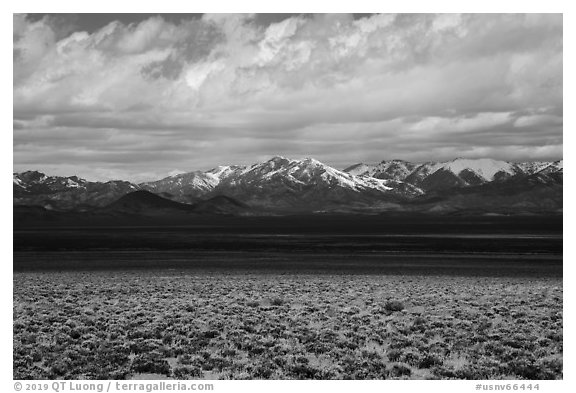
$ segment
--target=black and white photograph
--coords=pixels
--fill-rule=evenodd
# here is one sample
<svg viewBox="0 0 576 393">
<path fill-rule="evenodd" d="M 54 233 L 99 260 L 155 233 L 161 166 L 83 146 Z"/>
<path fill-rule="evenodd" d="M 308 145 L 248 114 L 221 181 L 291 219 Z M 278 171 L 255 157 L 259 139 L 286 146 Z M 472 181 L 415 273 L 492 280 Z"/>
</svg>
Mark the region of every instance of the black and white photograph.
<svg viewBox="0 0 576 393">
<path fill-rule="evenodd" d="M 518 391 L 540 391 L 545 381 L 564 380 L 563 207 L 563 13 L 387 13 L 383 3 L 376 13 L 13 13 L 12 355 L 12 379 L 25 391 L 33 381 L 83 380 L 86 385 L 66 385 L 65 391 L 90 387 L 90 381 L 151 381 L 176 384 L 195 383 L 199 390 L 218 390 L 217 380 L 417 380 L 470 381 L 467 391 L 497 390 L 503 380 Z"/>
</svg>

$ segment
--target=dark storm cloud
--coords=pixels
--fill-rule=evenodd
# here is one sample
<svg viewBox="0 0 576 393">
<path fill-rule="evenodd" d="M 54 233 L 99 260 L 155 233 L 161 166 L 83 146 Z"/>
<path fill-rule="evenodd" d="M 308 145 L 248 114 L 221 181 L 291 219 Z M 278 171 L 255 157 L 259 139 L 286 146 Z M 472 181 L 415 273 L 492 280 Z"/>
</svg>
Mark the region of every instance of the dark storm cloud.
<svg viewBox="0 0 576 393">
<path fill-rule="evenodd" d="M 27 18 L 32 22 L 40 21 L 46 19 L 52 24 L 56 24 L 51 21 L 59 22 L 60 25 L 73 26 L 76 31 L 85 31 L 89 33 L 93 33 L 113 22 L 117 21 L 126 25 L 133 24 L 137 24 L 150 18 L 159 16 L 170 22 L 178 23 L 184 20 L 197 19 L 201 18 L 202 14 L 185 13 L 179 14 L 162 13 L 158 14 L 134 13 L 104 13 L 64 14 L 48 14 L 37 13 L 33 14 L 28 14 Z"/>
<path fill-rule="evenodd" d="M 433 15 L 361 15 L 235 14 L 231 15 L 143 14 L 106 14 L 52 15 L 14 15 L 14 169 L 48 169 L 61 173 L 72 171 L 89 178 L 126 178 L 141 181 L 179 171 L 206 169 L 221 164 L 247 164 L 277 154 L 293 157 L 311 156 L 339 168 L 359 161 L 374 162 L 395 157 L 418 161 L 484 156 L 512 160 L 558 159 L 562 154 L 562 15 L 547 14 Z"/>
</svg>

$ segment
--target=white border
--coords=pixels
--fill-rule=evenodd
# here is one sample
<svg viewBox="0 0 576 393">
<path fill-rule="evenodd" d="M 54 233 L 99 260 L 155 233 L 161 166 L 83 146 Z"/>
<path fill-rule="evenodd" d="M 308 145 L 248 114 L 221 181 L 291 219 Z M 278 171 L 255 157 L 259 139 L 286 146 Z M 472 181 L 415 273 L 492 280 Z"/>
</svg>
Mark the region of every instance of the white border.
<svg viewBox="0 0 576 393">
<path fill-rule="evenodd" d="M 21 0 L 3 2 L 0 27 L 3 59 L 1 63 L 3 84 L 2 95 L 2 152 L 1 159 L 3 168 L 12 168 L 13 163 L 12 136 L 12 62 L 9 58 L 11 43 L 12 13 L 27 12 L 129 12 L 147 13 L 170 12 L 295 12 L 394 12 L 533 12 L 564 13 L 564 69 L 568 70 L 564 80 L 564 98 L 569 109 L 574 102 L 572 95 L 574 84 L 574 54 L 575 20 L 570 4 L 575 2 L 566 0 L 520 1 L 488 0 L 469 2 L 450 0 L 406 0 L 395 2 L 372 0 L 356 0 L 352 2 L 329 3 L 321 1 L 293 0 L 279 4 L 267 0 L 215 0 L 200 3 L 179 0 L 165 0 L 145 3 L 114 0 L 103 0 L 87 3 L 76 0 Z M 574 248 L 571 241 L 574 229 L 574 192 L 572 153 L 574 148 L 572 132 L 575 128 L 571 109 L 565 118 L 564 149 L 567 171 L 565 193 L 565 237 L 569 240 L 565 243 L 564 274 L 565 279 L 564 292 L 564 349 L 564 381 L 539 381 L 541 392 L 562 392 L 575 391 L 574 354 L 574 290 L 572 286 Z M 295 390 L 311 391 L 319 389 L 329 389 L 333 391 L 345 391 L 355 389 L 378 392 L 402 390 L 408 392 L 440 391 L 445 392 L 472 392 L 476 383 L 472 381 L 302 381 L 271 382 L 250 381 L 215 381 L 217 392 L 229 391 L 246 392 L 268 392 L 271 388 L 280 393 Z M 2 232 L 2 259 L 0 265 L 2 280 L 0 301 L 2 318 L 0 348 L 0 386 L 6 387 L 4 391 L 13 391 L 12 372 L 12 200 L 8 169 L 0 177 L 2 205 L 5 209 Z M 496 381 L 485 381 L 489 383 L 500 383 Z"/>
</svg>

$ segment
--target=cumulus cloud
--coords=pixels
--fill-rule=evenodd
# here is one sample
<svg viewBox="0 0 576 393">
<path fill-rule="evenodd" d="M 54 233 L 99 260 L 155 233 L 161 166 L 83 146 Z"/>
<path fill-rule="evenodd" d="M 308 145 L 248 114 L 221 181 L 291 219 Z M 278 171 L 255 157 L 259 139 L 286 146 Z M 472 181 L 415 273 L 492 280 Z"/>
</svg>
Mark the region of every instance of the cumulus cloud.
<svg viewBox="0 0 576 393">
<path fill-rule="evenodd" d="M 356 162 L 398 158 L 420 161 L 454 158 L 458 156 L 487 156 L 512 160 L 557 159 L 562 155 L 562 15 L 452 15 L 374 15 L 358 19 L 346 14 L 294 16 L 263 25 L 256 14 L 217 15 L 171 22 L 158 15 L 129 25 L 116 21 L 90 32 L 56 23 L 53 16 L 34 21 L 24 15 L 14 15 L 14 170 L 35 169 L 100 178 L 109 176 L 140 180 L 184 170 L 206 169 L 219 164 L 248 163 L 277 153 L 293 157 L 312 156 L 340 168 Z"/>
</svg>

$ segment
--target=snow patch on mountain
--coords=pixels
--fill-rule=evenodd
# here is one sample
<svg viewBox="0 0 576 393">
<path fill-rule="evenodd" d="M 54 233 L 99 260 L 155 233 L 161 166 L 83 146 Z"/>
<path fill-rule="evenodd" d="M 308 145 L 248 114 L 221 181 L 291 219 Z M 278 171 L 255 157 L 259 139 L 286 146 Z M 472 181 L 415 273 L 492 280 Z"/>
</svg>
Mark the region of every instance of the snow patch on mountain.
<svg viewBox="0 0 576 393">
<path fill-rule="evenodd" d="M 22 180 L 17 177 L 17 174 L 13 174 L 13 184 L 15 184 L 21 187 L 25 188 L 25 186 L 22 181 Z"/>
<path fill-rule="evenodd" d="M 459 158 L 445 163 L 438 163 L 434 172 L 440 169 L 449 170 L 458 176 L 463 170 L 471 170 L 486 181 L 492 181 L 497 173 L 504 172 L 514 176 L 515 172 L 514 169 L 515 165 L 509 162 L 495 160 L 487 158 L 479 159 L 468 159 Z"/>
<path fill-rule="evenodd" d="M 538 172 L 549 166 L 552 163 L 548 162 L 539 161 L 535 161 L 533 162 L 526 162 L 518 163 L 517 166 L 523 173 L 530 175 Z"/>
<path fill-rule="evenodd" d="M 81 187 L 82 186 L 75 181 L 69 178 L 68 178 L 65 180 L 67 188 L 68 187 L 75 188 Z"/>
<path fill-rule="evenodd" d="M 236 173 L 245 169 L 245 166 L 237 166 L 219 166 L 210 170 L 204 172 L 205 174 L 213 177 L 218 183 L 222 180 Z"/>
<path fill-rule="evenodd" d="M 407 176 L 411 174 L 418 165 L 416 164 L 401 160 L 390 160 L 388 161 L 383 161 L 380 163 L 371 165 L 360 163 L 347 168 L 344 171 L 356 176 L 367 176 L 385 179 L 391 179 L 403 181 Z"/>
</svg>

